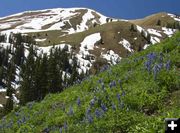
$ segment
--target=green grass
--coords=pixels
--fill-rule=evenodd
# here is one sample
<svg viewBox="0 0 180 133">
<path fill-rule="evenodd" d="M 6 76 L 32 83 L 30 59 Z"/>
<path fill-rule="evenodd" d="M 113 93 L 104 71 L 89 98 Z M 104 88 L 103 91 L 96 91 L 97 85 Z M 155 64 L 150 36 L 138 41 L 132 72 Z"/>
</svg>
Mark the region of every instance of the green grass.
<svg viewBox="0 0 180 133">
<path fill-rule="evenodd" d="M 180 33 L 177 33 L 174 37 L 166 39 L 166 40 L 159 44 L 151 46 L 146 50 L 139 53 L 136 53 L 128 58 L 122 59 L 121 63 L 110 68 L 109 69 L 94 76 L 91 76 L 85 80 L 80 84 L 75 85 L 65 90 L 59 94 L 48 94 L 43 101 L 28 103 L 26 106 L 17 108 L 14 110 L 0 121 L 0 132 L 5 133 L 38 133 L 43 131 L 47 128 L 53 133 L 60 133 L 59 129 L 64 126 L 64 123 L 67 123 L 67 128 L 66 132 L 73 133 L 113 133 L 111 132 L 122 133 L 126 132 L 133 133 L 144 133 L 163 132 L 165 128 L 164 121 L 165 118 L 169 118 L 180 117 L 180 103 L 179 99 L 180 91 L 180 41 L 178 40 L 180 37 Z M 163 68 L 158 73 L 155 80 L 153 73 L 146 70 L 144 64 L 147 60 L 147 54 L 152 53 L 153 51 L 158 56 L 153 61 L 153 66 L 159 63 L 160 57 L 160 53 L 163 53 Z M 96 96 L 96 102 L 91 108 L 90 114 L 88 117 L 93 116 L 93 122 L 89 124 L 87 117 L 87 108 L 90 107 L 90 101 Z M 108 110 L 101 115 L 100 118 L 96 118 L 94 111 L 97 109 L 101 110 L 100 103 L 104 104 Z M 171 60 L 170 70 L 166 70 L 165 64 L 166 64 L 168 60 Z M 111 88 L 109 87 L 109 83 L 116 80 L 116 86 Z M 98 81 L 103 78 L 105 89 L 102 89 L 102 86 Z M 72 115 L 68 114 L 70 107 L 74 110 Z M 23 122 L 18 126 L 17 121 L 22 120 L 25 118 L 25 122 Z M 76 102 L 79 97 L 80 99 L 81 103 L 79 107 Z M 121 98 L 120 102 L 118 101 L 117 94 L 120 94 Z M 121 80 L 122 90 L 117 80 Z M 112 109 L 112 104 L 116 106 L 115 110 Z M 62 131 L 65 132 L 64 127 Z M 18 112 L 18 114 L 14 115 Z"/>
</svg>

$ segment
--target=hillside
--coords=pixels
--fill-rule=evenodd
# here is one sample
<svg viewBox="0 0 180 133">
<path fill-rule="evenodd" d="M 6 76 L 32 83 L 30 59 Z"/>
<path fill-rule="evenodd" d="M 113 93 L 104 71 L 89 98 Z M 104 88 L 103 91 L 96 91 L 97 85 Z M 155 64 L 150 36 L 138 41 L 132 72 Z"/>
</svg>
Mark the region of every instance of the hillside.
<svg viewBox="0 0 180 133">
<path fill-rule="evenodd" d="M 180 117 L 180 102 L 179 98 L 180 92 L 180 72 L 179 74 L 180 66 L 180 34 L 179 32 L 173 36 L 163 41 L 157 45 L 150 46 L 145 50 L 138 53 L 136 52 L 131 56 L 127 58 L 123 58 L 117 65 L 110 67 L 105 66 L 100 72 L 94 76 L 92 75 L 85 79 L 80 83 L 68 88 L 61 93 L 57 94 L 50 94 L 45 97 L 45 99 L 40 102 L 32 102 L 27 104 L 26 106 L 14 109 L 11 113 L 4 117 L 0 122 L 0 132 L 5 133 L 23 132 L 36 133 L 42 132 L 47 133 L 52 132 L 56 133 L 61 132 L 77 133 L 92 132 L 115 132 L 119 133 L 128 132 L 132 133 L 147 132 L 164 132 L 164 118 L 169 118 Z"/>
<path fill-rule="evenodd" d="M 48 90 L 44 95 L 32 99 L 34 100 L 41 99 L 52 90 L 50 82 L 55 80 L 57 75 L 61 78 L 56 83 L 58 84 L 52 86 L 58 85 L 61 87 L 54 87 L 54 90 L 62 91 L 65 88 L 90 74 L 96 74 L 101 70 L 104 65 L 115 65 L 125 58 L 135 53 L 144 50 L 149 46 L 160 42 L 176 33 L 180 28 L 180 16 L 167 13 L 159 13 L 136 20 L 131 20 L 117 19 L 105 16 L 91 9 L 83 8 L 57 8 L 55 9 L 49 9 L 33 11 L 28 11 L 1 18 L 0 19 L 0 110 L 2 110 L 6 107 L 7 101 L 12 98 L 9 98 L 8 89 L 9 87 L 12 93 L 13 105 L 15 106 L 20 103 L 21 89 L 25 80 L 22 78 L 23 74 L 27 69 L 23 67 L 28 59 L 31 47 L 33 44 L 33 59 L 35 63 L 31 63 L 25 67 L 29 68 L 32 67 L 31 72 L 28 73 L 27 77 L 32 77 L 35 79 L 28 79 L 34 84 L 34 96 L 41 87 L 41 91 Z M 44 78 L 44 74 L 51 75 L 52 77 L 48 76 L 44 79 L 49 86 L 44 87 L 44 83 L 38 84 L 42 78 L 37 74 L 37 70 Z M 47 62 L 45 61 L 46 66 L 41 66 L 45 68 L 44 72 L 40 72 L 39 66 L 43 61 L 44 55 L 47 55 Z M 75 63 L 76 68 L 73 68 L 73 58 Z M 56 64 L 49 62 L 55 59 Z M 51 70 L 58 69 L 57 72 Z M 32 96 L 32 91 L 28 87 L 31 93 Z M 31 97 L 28 92 L 27 96 Z M 51 52 L 56 50 L 56 53 Z M 50 59 L 50 54 L 52 58 Z M 59 72 L 61 76 L 58 75 Z"/>
</svg>

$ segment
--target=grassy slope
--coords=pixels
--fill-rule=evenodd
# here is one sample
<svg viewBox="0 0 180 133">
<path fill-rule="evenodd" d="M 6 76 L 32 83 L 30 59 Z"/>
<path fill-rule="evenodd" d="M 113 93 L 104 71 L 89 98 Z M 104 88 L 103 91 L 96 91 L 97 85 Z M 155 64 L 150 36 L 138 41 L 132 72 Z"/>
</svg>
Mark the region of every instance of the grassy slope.
<svg viewBox="0 0 180 133">
<path fill-rule="evenodd" d="M 166 27 L 167 23 L 174 23 L 175 21 L 173 18 L 168 15 L 166 14 L 168 13 L 163 12 L 161 13 L 153 14 L 153 15 L 146 17 L 142 19 L 140 19 L 129 21 L 131 22 L 138 25 L 145 27 L 146 27 L 150 26 L 149 27 L 153 26 L 157 27 L 157 21 L 160 20 L 161 20 L 161 26 L 162 26 Z"/>
<path fill-rule="evenodd" d="M 80 85 L 75 85 L 67 89 L 63 92 L 59 94 L 49 94 L 41 103 L 30 103 L 26 106 L 15 110 L 5 117 L 0 122 L 0 132 L 10 133 L 19 132 L 38 133 L 47 130 L 58 133 L 61 126 L 63 133 L 65 130 L 64 125 L 67 121 L 67 132 L 73 133 L 96 132 L 130 132 L 134 133 L 145 132 L 162 132 L 164 129 L 164 118 L 170 117 L 180 117 L 180 101 L 178 97 L 180 94 L 180 75 L 179 71 L 180 63 L 180 42 L 176 39 L 180 38 L 180 32 L 173 37 L 164 41 L 160 44 L 149 47 L 147 50 L 137 53 L 130 57 L 122 60 L 121 63 L 95 76 L 92 76 L 84 81 Z M 155 81 L 152 72 L 148 73 L 144 66 L 144 62 L 148 60 L 146 55 L 153 52 L 157 54 L 157 58 L 153 60 L 154 64 L 159 64 L 160 52 L 163 52 L 163 64 L 165 65 L 168 60 L 171 60 L 171 66 L 169 71 L 164 66 L 157 75 L 157 79 Z M 90 101 L 96 96 L 95 104 L 88 115 L 87 110 L 90 105 Z M 104 104 L 107 108 L 107 110 L 104 114 L 100 106 L 100 102 Z M 101 110 L 100 117 L 96 119 L 95 110 L 97 109 Z M 116 86 L 110 89 L 109 83 L 116 80 Z M 81 103 L 79 107 L 76 102 L 79 96 Z M 70 116 L 68 113 L 71 107 L 73 112 Z M 112 108 L 112 103 L 117 107 L 114 111 Z M 118 101 L 117 94 L 120 94 L 120 102 Z M 122 83 L 122 89 L 118 81 L 120 79 Z M 97 81 L 102 78 L 103 80 L 101 84 Z M 87 122 L 92 116 L 92 123 Z M 102 89 L 102 83 L 105 85 L 105 89 Z"/>
</svg>

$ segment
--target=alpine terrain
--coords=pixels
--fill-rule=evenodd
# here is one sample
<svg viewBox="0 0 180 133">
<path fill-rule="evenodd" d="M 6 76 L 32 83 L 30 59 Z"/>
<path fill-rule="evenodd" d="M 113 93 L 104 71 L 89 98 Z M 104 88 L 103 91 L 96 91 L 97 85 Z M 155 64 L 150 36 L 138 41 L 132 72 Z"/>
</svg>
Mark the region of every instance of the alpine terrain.
<svg viewBox="0 0 180 133">
<path fill-rule="evenodd" d="M 83 8 L 58 8 L 54 9 L 49 9 L 33 11 L 28 11 L 0 18 L 0 119 L 0 132 L 5 133 L 21 132 L 26 133 L 72 132 L 79 133 L 90 132 L 160 132 L 164 131 L 164 118 L 170 118 L 180 116 L 180 102 L 178 97 L 180 94 L 180 33 L 180 16 L 164 12 L 155 14 L 136 20 L 128 20 L 108 17 L 91 9 Z"/>
</svg>

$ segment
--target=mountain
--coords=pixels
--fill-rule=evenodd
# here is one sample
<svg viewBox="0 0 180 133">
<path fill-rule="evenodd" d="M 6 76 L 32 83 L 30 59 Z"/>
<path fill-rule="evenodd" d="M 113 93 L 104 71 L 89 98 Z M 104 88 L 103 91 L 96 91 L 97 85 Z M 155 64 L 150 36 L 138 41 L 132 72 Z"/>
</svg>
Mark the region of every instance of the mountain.
<svg viewBox="0 0 180 133">
<path fill-rule="evenodd" d="M 0 108 L 3 108 L 9 98 L 6 94 L 8 80 L 6 76 L 8 74 L 9 70 L 14 71 L 13 81 L 9 81 L 13 89 L 15 89 L 13 96 L 13 100 L 15 103 L 19 103 L 19 92 L 22 69 L 20 63 L 27 59 L 30 52 L 30 44 L 33 44 L 35 53 L 35 58 L 40 57 L 44 54 L 50 55 L 51 51 L 58 49 L 64 50 L 69 54 L 65 56 L 58 53 L 61 58 L 56 59 L 60 65 L 64 65 L 61 75 L 63 80 L 73 74 L 72 69 L 73 65 L 72 61 L 75 56 L 77 59 L 77 67 L 76 69 L 79 75 L 83 75 L 96 74 L 103 69 L 103 65 L 115 65 L 125 58 L 145 49 L 149 46 L 160 42 L 166 38 L 171 37 L 180 29 L 180 16 L 167 13 L 160 13 L 152 15 L 142 19 L 134 20 L 117 19 L 105 16 L 93 10 L 85 8 L 58 8 L 56 9 L 50 9 L 34 11 L 28 11 L 24 12 L 1 18 L 0 19 L 0 51 L 3 59 L 2 64 L 7 64 L 3 67 L 0 60 Z M 10 64 L 15 59 L 19 63 Z M 63 59 L 63 63 L 59 61 Z M 47 71 L 51 71 L 49 67 Z M 14 68 L 10 67 L 14 66 Z"/>
<path fill-rule="evenodd" d="M 135 133 L 144 132 L 164 132 L 165 128 L 164 118 L 175 118 L 179 116 L 180 112 L 180 102 L 179 98 L 180 92 L 179 80 L 180 58 L 180 34 L 179 32 L 172 37 L 167 39 L 156 45 L 150 46 L 145 50 L 135 54 L 127 58 L 123 58 L 119 64 L 111 67 L 105 67 L 104 70 L 96 75 L 87 77 L 82 82 L 71 87 L 58 94 L 50 94 L 45 97 L 45 99 L 40 102 L 31 102 L 22 107 L 16 109 L 6 116 L 0 121 L 0 132 L 42 132 L 46 133 L 53 132 L 51 133 L 62 132 L 76 132 L 80 133 L 89 132 L 131 132 Z"/>
</svg>

